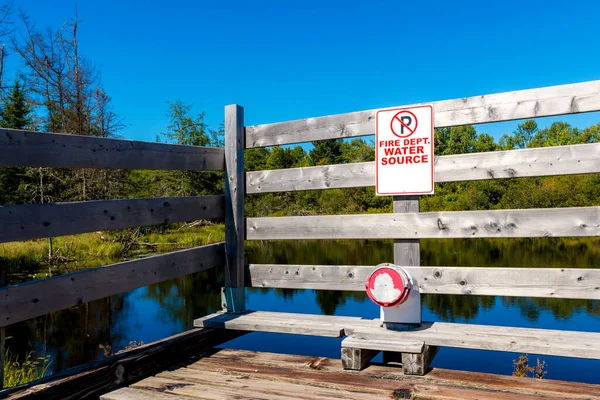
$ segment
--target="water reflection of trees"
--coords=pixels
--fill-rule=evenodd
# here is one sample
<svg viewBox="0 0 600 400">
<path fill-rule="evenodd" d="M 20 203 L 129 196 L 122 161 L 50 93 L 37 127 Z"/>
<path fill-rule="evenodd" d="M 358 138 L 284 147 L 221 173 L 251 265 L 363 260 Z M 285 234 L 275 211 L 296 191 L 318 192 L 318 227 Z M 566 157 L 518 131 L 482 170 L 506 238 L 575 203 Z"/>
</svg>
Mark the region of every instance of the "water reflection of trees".
<svg viewBox="0 0 600 400">
<path fill-rule="evenodd" d="M 600 316 L 600 301 L 575 299 L 539 298 L 503 297 L 502 301 L 505 306 L 519 309 L 522 316 L 533 322 L 537 321 L 544 310 L 548 310 L 558 319 L 569 319 L 578 314 L 584 314 Z"/>
<path fill-rule="evenodd" d="M 86 304 L 9 326 L 7 330 L 7 346 L 11 353 L 18 355 L 22 359 L 33 350 L 32 357 L 44 357 L 48 355 L 51 362 L 50 370 L 54 372 L 85 363 L 104 355 L 98 345 L 109 345 L 115 350 L 119 350 L 132 340 L 140 340 L 140 337 L 131 337 L 131 327 L 127 325 L 130 317 L 138 312 L 139 303 L 130 292 Z M 220 309 L 220 289 L 223 285 L 222 270 L 215 269 L 148 286 L 141 291 L 142 297 L 158 303 L 163 321 L 171 325 L 174 332 L 180 332 L 192 327 L 193 319 Z"/>
<path fill-rule="evenodd" d="M 542 238 L 538 239 L 480 239 L 422 240 L 421 253 L 421 265 L 491 267 L 572 268 L 583 268 L 594 267 L 600 263 L 600 249 L 597 238 L 587 239 Z M 248 262 L 253 263 L 348 265 L 375 265 L 393 260 L 393 241 L 361 240 L 341 241 L 286 241 L 254 243 L 248 247 Z M 600 316 L 600 301 L 563 299 L 517 298 L 502 298 L 503 305 L 518 308 L 521 314 L 531 321 L 536 321 L 542 311 L 548 310 L 557 318 L 569 318 L 579 312 Z M 424 295 L 422 304 L 443 321 L 473 320 L 480 310 L 492 309 L 496 298 L 488 296 Z M 316 301 L 324 314 L 332 314 L 351 297 L 363 302 L 365 294 L 358 292 L 316 291 Z M 289 300 L 297 291 L 288 289 L 274 289 L 275 296 Z"/>
<path fill-rule="evenodd" d="M 32 351 L 34 357 L 42 357 L 49 356 L 51 363 L 51 370 L 56 371 L 93 360 L 101 354 L 97 344 L 111 344 L 115 340 L 120 340 L 119 332 L 111 332 L 115 316 L 122 312 L 124 303 L 124 296 L 120 295 L 97 301 L 30 320 L 7 327 L 7 339 L 6 344 L 11 353 L 18 355 L 23 359 L 25 355 Z"/>
<path fill-rule="evenodd" d="M 157 302 L 160 307 L 162 321 L 177 325 L 176 331 L 180 332 L 192 328 L 194 319 L 214 312 L 221 309 L 220 304 L 220 290 L 224 285 L 223 269 L 217 268 L 148 286 L 143 296 Z"/>
<path fill-rule="evenodd" d="M 132 333 L 128 322 L 138 311 L 139 299 L 129 293 L 97 301 L 7 327 L 7 345 L 11 352 L 22 357 L 34 349 L 34 357 L 50 355 L 52 362 L 51 369 L 55 371 L 85 363 L 102 356 L 99 344 L 107 344 L 118 350 L 131 340 L 140 340 L 140 337 L 129 337 Z M 422 265 L 433 265 L 497 267 L 517 266 L 540 267 L 593 267 L 600 262 L 599 250 L 586 241 L 544 240 L 529 240 L 422 240 Z M 255 263 L 358 265 L 374 265 L 394 259 L 392 241 L 344 241 L 314 241 L 255 243 L 248 246 L 248 262 Z M 191 328 L 193 319 L 220 310 L 219 292 L 224 283 L 221 269 L 215 269 L 149 286 L 135 293 L 148 301 L 155 302 L 159 307 L 163 323 L 171 326 L 174 332 Z M 535 322 L 546 309 L 556 318 L 567 319 L 579 313 L 600 316 L 600 302 L 583 300 L 524 298 L 501 298 L 503 306 L 515 308 L 528 320 Z M 490 309 L 494 305 L 495 297 L 477 296 L 424 295 L 423 306 L 444 321 L 471 320 L 482 310 Z M 324 314 L 331 314 L 352 299 L 361 302 L 367 300 L 364 292 L 315 291 L 316 302 Z M 269 292 L 281 300 L 290 301 L 300 291 L 289 289 L 274 289 Z"/>
<path fill-rule="evenodd" d="M 422 305 L 444 321 L 448 321 L 452 322 L 459 321 L 468 321 L 475 318 L 480 310 L 487 310 L 492 308 L 495 303 L 495 297 L 489 296 L 475 296 L 445 295 L 430 294 L 422 296 Z"/>
</svg>

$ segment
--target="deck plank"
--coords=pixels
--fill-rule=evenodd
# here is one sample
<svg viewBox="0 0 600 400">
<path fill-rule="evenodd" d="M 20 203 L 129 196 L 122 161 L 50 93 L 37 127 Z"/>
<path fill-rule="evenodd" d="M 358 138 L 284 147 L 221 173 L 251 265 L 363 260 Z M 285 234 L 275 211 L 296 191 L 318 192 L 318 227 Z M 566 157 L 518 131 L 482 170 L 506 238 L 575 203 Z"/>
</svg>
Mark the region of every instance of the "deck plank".
<svg viewBox="0 0 600 400">
<path fill-rule="evenodd" d="M 345 399 L 370 400 L 373 394 L 386 394 L 385 392 L 375 387 L 368 393 L 354 391 L 339 387 L 334 388 L 304 384 L 301 380 L 292 381 L 273 379 L 269 376 L 265 376 L 258 374 L 242 374 L 222 372 L 201 371 L 196 369 L 181 368 L 174 371 L 164 372 L 156 376 L 168 379 L 177 379 L 186 382 L 193 382 L 212 387 L 217 386 L 225 390 L 239 389 L 240 393 L 249 396 L 277 396 L 289 398 L 308 399 Z"/>
<path fill-rule="evenodd" d="M 296 334 L 329 337 L 339 337 L 343 336 L 345 326 L 361 320 L 359 317 L 341 317 L 306 314 L 274 313 L 257 311 L 253 311 L 243 314 L 232 314 L 216 313 L 194 320 L 194 327 L 212 327 L 218 329 L 231 329 L 245 331 L 255 331 Z"/>
<path fill-rule="evenodd" d="M 165 397 L 157 397 L 157 400 L 169 400 L 181 395 L 183 399 L 229 399 L 233 398 L 288 399 L 374 399 L 405 398 L 446 400 L 455 399 L 487 399 L 494 400 L 517 399 L 529 400 L 540 399 L 600 399 L 599 385 L 494 375 L 490 374 L 435 369 L 424 377 L 403 375 L 401 369 L 387 366 L 373 365 L 360 372 L 343 370 L 340 361 L 326 358 L 232 350 L 214 350 L 203 358 L 176 365 L 158 375 L 133 384 L 130 388 L 147 393 L 159 393 Z M 151 397 L 114 397 L 110 394 L 104 400 L 155 400 Z"/>
<path fill-rule="evenodd" d="M 599 385 L 563 381 L 528 379 L 494 374 L 442 369 L 435 368 L 424 377 L 408 377 L 403 374 L 401 369 L 382 365 L 371 365 L 359 373 L 352 371 L 344 371 L 339 360 L 322 357 L 311 357 L 283 354 L 223 349 L 205 358 L 196 361 L 185 367 L 203 370 L 236 372 L 247 373 L 260 371 L 261 374 L 275 374 L 282 375 L 282 371 L 286 371 L 290 377 L 298 376 L 300 370 L 305 381 L 311 379 L 309 373 L 314 372 L 314 379 L 335 381 L 335 373 L 351 374 L 352 384 L 359 387 L 368 382 L 367 377 L 392 379 L 399 382 L 408 379 L 421 382 L 425 381 L 442 383 L 450 385 L 462 382 L 470 382 L 474 385 L 485 387 L 495 390 L 522 390 L 539 393 L 543 392 L 562 393 L 565 398 L 589 398 L 590 392 L 599 397 L 600 389 Z"/>
<path fill-rule="evenodd" d="M 136 400 L 140 399 L 149 400 L 194 400 L 198 397 L 193 397 L 178 395 L 156 391 L 157 390 L 148 390 L 126 387 L 102 396 L 100 396 L 100 400 Z"/>
</svg>

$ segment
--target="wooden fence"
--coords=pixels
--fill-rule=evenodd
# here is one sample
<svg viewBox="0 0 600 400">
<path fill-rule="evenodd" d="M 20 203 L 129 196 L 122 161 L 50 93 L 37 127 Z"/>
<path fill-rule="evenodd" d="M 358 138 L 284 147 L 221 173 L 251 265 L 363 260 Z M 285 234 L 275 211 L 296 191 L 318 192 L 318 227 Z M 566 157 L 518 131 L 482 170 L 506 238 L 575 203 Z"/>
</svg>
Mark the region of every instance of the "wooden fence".
<svg viewBox="0 0 600 400">
<path fill-rule="evenodd" d="M 446 266 L 414 268 L 419 265 L 419 238 L 488 238 L 600 236 L 600 207 L 441 212 L 419 213 L 417 197 L 395 197 L 393 214 L 355 215 L 333 215 L 251 218 L 246 219 L 246 240 L 302 239 L 362 239 L 395 238 L 395 263 L 409 267 L 416 276 L 422 293 L 600 299 L 600 269 L 479 268 Z M 589 82 L 435 102 L 435 128 L 502 121 L 595 111 L 600 110 L 600 81 Z M 600 173 L 600 143 L 494 152 L 441 156 L 435 158 L 435 182 L 449 182 Z M 375 186 L 375 162 L 359 163 L 248 172 L 246 178 L 247 194 Z M 271 124 L 246 127 L 246 148 L 375 134 L 375 110 L 366 111 Z M 364 290 L 365 278 L 373 266 L 253 265 L 247 267 L 247 285 L 257 287 L 297 288 L 330 290 Z"/>
<path fill-rule="evenodd" d="M 0 328 L 8 325 L 162 281 L 225 265 L 224 242 L 81 271 L 13 286 L 0 288 Z M 225 171 L 225 151 L 220 148 L 187 146 L 81 136 L 0 129 L 0 167 L 8 166 L 145 169 L 164 170 Z M 0 242 L 24 240 L 113 229 L 119 229 L 201 219 L 225 218 L 225 195 L 209 196 L 135 199 L 0 206 L 1 231 Z"/>
<path fill-rule="evenodd" d="M 244 149 L 251 148 L 375 134 L 375 110 L 245 127 L 243 107 L 232 105 L 225 108 L 225 149 L 188 146 L 0 129 L 0 166 L 31 166 L 85 168 L 121 168 L 167 170 L 225 171 L 225 194 L 214 196 L 139 199 L 8 206 L 0 207 L 0 242 L 11 241 L 207 218 L 225 218 L 225 242 L 125 262 L 0 289 L 0 328 L 25 320 L 150 284 L 224 265 L 226 274 L 225 305 L 229 312 L 244 311 L 244 287 L 338 290 L 363 290 L 365 278 L 374 266 L 257 264 L 244 265 L 244 240 L 394 238 L 394 263 L 408 267 L 416 277 L 421 293 L 600 299 L 600 269 L 490 268 L 439 266 L 420 267 L 420 238 L 501 238 L 567 236 L 600 236 L 600 207 L 442 212 L 419 213 L 419 197 L 394 197 L 394 212 L 390 214 L 244 218 L 244 201 L 246 194 L 375 186 L 374 162 L 357 163 L 244 173 Z M 454 126 L 587 112 L 600 110 L 600 81 L 434 102 L 435 127 Z M 436 182 L 445 182 L 600 173 L 600 143 L 435 157 Z M 280 328 L 292 332 L 304 325 L 306 316 L 291 324 L 279 320 Z M 513 342 L 507 335 L 497 349 L 514 350 Z M 310 325 L 320 329 L 330 323 L 321 318 L 313 318 Z M 433 328 L 428 331 L 441 343 L 445 334 Z M 477 346 L 490 347 L 477 331 Z M 281 316 L 266 316 L 256 313 L 270 324 Z M 570 350 L 563 346 L 557 354 L 568 355 Z M 575 357 L 587 353 L 580 349 L 572 352 Z M 548 345 L 536 343 L 535 349 L 545 349 Z M 345 323 L 357 319 L 337 317 Z M 345 331 L 335 325 L 336 336 Z M 258 325 L 249 321 L 248 326 L 255 330 Z"/>
</svg>

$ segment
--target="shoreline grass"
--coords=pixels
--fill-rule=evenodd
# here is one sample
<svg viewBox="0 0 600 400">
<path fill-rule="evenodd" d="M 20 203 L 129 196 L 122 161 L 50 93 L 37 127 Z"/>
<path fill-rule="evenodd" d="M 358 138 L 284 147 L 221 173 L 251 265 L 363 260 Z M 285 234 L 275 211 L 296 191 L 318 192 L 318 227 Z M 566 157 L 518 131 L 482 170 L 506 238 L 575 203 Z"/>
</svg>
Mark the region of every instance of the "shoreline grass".
<svg viewBox="0 0 600 400">
<path fill-rule="evenodd" d="M 39 357 L 34 359 L 32 356 L 33 352 L 28 353 L 23 361 L 19 361 L 18 355 L 14 355 L 8 350 L 6 350 L 3 367 L 4 373 L 4 388 L 12 387 L 28 383 L 42 378 L 48 374 L 50 367 L 49 357 Z"/>
<path fill-rule="evenodd" d="M 49 246 L 48 239 L 40 239 L 0 244 L 0 258 L 4 259 L 9 272 L 7 284 L 14 284 L 29 280 L 42 278 L 142 257 L 224 241 L 224 225 L 216 224 L 188 227 L 183 224 L 172 224 L 168 226 L 150 229 L 140 228 L 109 232 L 95 232 L 57 237 L 53 238 L 53 260 L 48 260 Z"/>
</svg>

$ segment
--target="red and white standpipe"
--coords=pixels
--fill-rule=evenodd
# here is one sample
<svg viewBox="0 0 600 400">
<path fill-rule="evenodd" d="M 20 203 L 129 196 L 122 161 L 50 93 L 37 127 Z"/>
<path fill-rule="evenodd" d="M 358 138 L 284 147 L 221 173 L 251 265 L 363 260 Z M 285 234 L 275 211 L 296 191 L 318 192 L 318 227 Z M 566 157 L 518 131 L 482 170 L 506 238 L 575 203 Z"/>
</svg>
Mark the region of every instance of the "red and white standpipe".
<svg viewBox="0 0 600 400">
<path fill-rule="evenodd" d="M 384 327 L 395 330 L 403 330 L 417 328 L 421 322 L 421 302 L 420 295 L 416 281 L 409 271 L 399 266 L 392 264 L 385 263 L 378 265 L 372 273 L 367 277 L 366 286 L 366 292 L 370 299 L 376 304 L 380 306 L 380 317 Z"/>
</svg>

